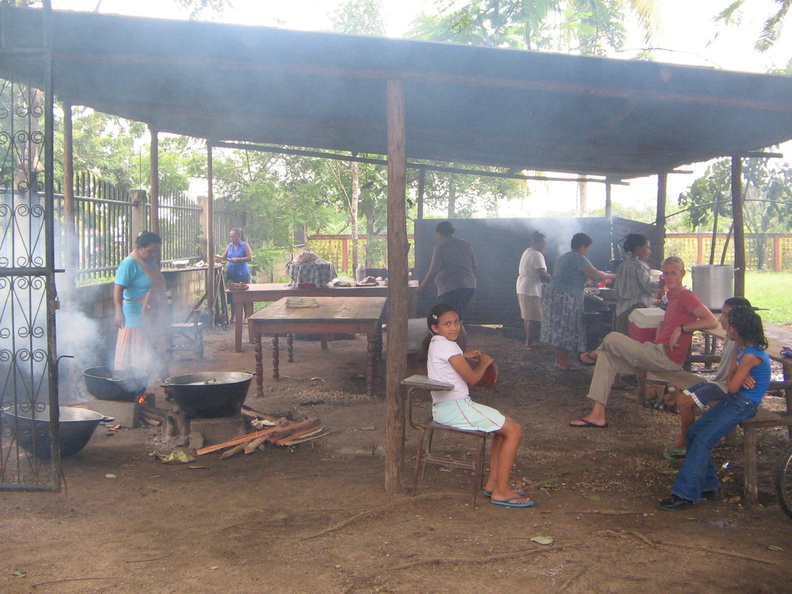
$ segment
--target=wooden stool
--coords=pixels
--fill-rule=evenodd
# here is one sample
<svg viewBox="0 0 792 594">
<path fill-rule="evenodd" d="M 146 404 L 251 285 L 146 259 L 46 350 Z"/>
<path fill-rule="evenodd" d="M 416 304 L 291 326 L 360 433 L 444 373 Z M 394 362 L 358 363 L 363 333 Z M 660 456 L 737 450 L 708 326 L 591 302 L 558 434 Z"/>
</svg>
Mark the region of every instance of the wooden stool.
<svg viewBox="0 0 792 594">
<path fill-rule="evenodd" d="M 755 417 L 747 420 L 740 424 L 744 432 L 743 448 L 744 452 L 744 487 L 746 503 L 754 504 L 758 501 L 757 452 L 757 430 L 763 428 L 786 427 L 792 431 L 792 415 L 788 414 L 782 415 L 765 409 L 759 408 Z"/>
<path fill-rule="evenodd" d="M 426 464 L 470 470 L 474 472 L 473 497 L 472 502 L 475 507 L 478 491 L 483 487 L 484 461 L 487 437 L 491 434 L 486 432 L 462 430 L 437 423 L 430 417 L 421 421 L 414 421 L 412 414 L 412 395 L 414 390 L 435 391 L 448 391 L 454 387 L 450 384 L 436 382 L 423 375 L 413 375 L 401 381 L 401 385 L 407 387 L 405 398 L 406 398 L 407 416 L 412 427 L 421 431 L 416 454 L 412 493 L 416 494 L 419 477 L 425 476 Z M 479 440 L 477 455 L 474 461 L 432 453 L 432 447 L 433 435 L 436 430 L 472 437 Z"/>
</svg>

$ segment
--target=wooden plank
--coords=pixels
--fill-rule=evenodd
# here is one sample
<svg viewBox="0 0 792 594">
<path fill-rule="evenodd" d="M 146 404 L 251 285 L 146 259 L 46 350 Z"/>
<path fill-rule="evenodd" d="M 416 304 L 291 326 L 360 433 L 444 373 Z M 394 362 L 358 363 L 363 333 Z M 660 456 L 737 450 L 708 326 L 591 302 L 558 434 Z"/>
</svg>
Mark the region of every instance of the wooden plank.
<svg viewBox="0 0 792 594">
<path fill-rule="evenodd" d="M 265 437 L 260 437 L 250 442 L 244 446 L 244 454 L 248 455 L 256 451 L 261 444 L 262 444 L 267 440 L 267 436 L 263 436 Z"/>
<path fill-rule="evenodd" d="M 388 318 L 390 326 L 386 360 L 386 432 L 385 489 L 389 494 L 403 491 L 405 472 L 404 446 L 405 432 L 405 405 L 400 383 L 406 374 L 407 352 L 408 284 L 406 217 L 405 205 L 406 199 L 406 137 L 404 81 L 400 79 L 388 79 L 387 84 L 387 101 L 386 110 L 387 124 L 388 170 L 387 223 L 389 283 L 391 292 Z"/>
<path fill-rule="evenodd" d="M 247 434 L 222 443 L 208 446 L 196 450 L 196 455 L 202 455 L 235 446 L 241 444 L 245 444 L 260 437 L 267 437 L 276 431 L 280 427 L 273 427 L 267 429 L 250 433 Z"/>
<path fill-rule="evenodd" d="M 275 429 L 268 437 L 268 441 L 275 443 L 279 440 L 292 435 L 297 432 L 315 428 L 319 426 L 320 422 L 318 418 L 312 418 L 284 427 L 280 427 Z"/>
<path fill-rule="evenodd" d="M 324 431 L 324 427 L 319 426 L 319 427 L 308 428 L 301 431 L 297 431 L 283 438 L 271 442 L 278 446 L 283 446 L 287 442 L 304 437 L 310 436 Z"/>
</svg>

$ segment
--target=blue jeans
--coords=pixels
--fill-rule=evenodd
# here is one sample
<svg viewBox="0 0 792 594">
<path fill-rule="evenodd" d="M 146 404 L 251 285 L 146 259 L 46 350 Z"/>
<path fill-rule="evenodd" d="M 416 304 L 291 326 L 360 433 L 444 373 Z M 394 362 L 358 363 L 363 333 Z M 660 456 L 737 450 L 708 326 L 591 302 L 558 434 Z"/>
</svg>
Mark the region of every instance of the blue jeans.
<svg viewBox="0 0 792 594">
<path fill-rule="evenodd" d="M 716 473 L 711 451 L 715 444 L 741 422 L 756 415 L 758 404 L 736 394 L 727 394 L 712 408 L 701 416 L 698 421 L 691 426 L 687 433 L 687 456 L 671 489 L 672 494 L 693 502 L 701 501 L 702 492 L 718 490 L 720 486 Z"/>
</svg>

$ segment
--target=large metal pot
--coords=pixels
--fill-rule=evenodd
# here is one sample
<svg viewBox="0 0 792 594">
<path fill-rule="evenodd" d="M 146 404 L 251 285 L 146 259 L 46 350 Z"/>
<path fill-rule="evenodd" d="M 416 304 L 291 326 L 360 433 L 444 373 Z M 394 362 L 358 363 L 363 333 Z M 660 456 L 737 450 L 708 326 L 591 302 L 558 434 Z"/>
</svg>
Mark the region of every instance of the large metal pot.
<svg viewBox="0 0 792 594">
<path fill-rule="evenodd" d="M 103 400 L 132 401 L 137 397 L 144 393 L 148 385 L 149 373 L 143 369 L 129 368 L 122 371 L 104 367 L 94 367 L 83 370 L 83 376 L 88 392 L 95 397 Z"/>
<path fill-rule="evenodd" d="M 734 267 L 730 265 L 697 265 L 691 267 L 692 281 L 692 289 L 705 306 L 711 309 L 720 310 L 725 300 L 734 295 Z"/>
<path fill-rule="evenodd" d="M 247 394 L 253 374 L 244 372 L 202 372 L 166 378 L 162 386 L 187 415 L 195 417 L 218 417 L 234 415 L 239 412 Z"/>
<path fill-rule="evenodd" d="M 49 407 L 44 407 L 34 413 L 30 411 L 23 411 L 20 406 L 15 407 L 11 406 L 2 409 L 2 422 L 16 437 L 17 443 L 28 452 L 38 458 L 49 459 L 51 446 L 50 435 Z M 58 438 L 60 445 L 61 457 L 66 457 L 77 453 L 87 444 L 99 422 L 107 418 L 97 412 L 80 408 L 59 406 L 59 433 Z"/>
</svg>

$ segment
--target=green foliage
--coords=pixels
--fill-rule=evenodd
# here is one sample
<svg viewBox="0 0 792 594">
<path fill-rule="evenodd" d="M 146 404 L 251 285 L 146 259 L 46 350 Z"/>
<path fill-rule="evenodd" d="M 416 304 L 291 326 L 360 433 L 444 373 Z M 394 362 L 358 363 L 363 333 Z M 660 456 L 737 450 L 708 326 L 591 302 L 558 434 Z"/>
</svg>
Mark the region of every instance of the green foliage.
<svg viewBox="0 0 792 594">
<path fill-rule="evenodd" d="M 785 163 L 772 163 L 765 159 L 743 159 L 744 220 L 746 229 L 752 235 L 759 268 L 764 267 L 766 235 L 772 232 L 785 232 L 792 229 L 792 167 Z M 688 209 L 683 217 L 691 229 L 713 222 L 716 207 L 719 218 L 719 229 L 728 228 L 732 218 L 731 201 L 731 163 L 729 159 L 720 159 L 709 167 L 704 177 L 695 180 L 690 189 L 679 196 L 679 205 Z"/>
<path fill-rule="evenodd" d="M 780 37 L 783 31 L 784 22 L 792 5 L 792 0 L 775 0 L 777 7 L 776 11 L 767 16 L 761 32 L 755 44 L 755 49 L 760 52 L 766 51 L 773 47 Z M 727 25 L 735 25 L 739 26 L 742 22 L 742 8 L 746 4 L 746 0 L 736 0 L 732 2 L 716 15 L 715 20 Z M 749 5 L 756 5 L 752 2 L 748 2 Z"/>
<path fill-rule="evenodd" d="M 260 268 L 268 278 L 272 278 L 281 272 L 277 268 L 277 263 L 285 259 L 287 254 L 286 250 L 274 246 L 270 243 L 266 242 L 253 251 L 253 257 L 252 264 Z"/>
<path fill-rule="evenodd" d="M 769 311 L 758 311 L 764 321 L 776 324 L 788 325 L 792 324 L 792 300 L 788 299 L 792 291 L 792 274 L 788 271 L 783 272 L 747 271 L 745 278 L 746 296 L 755 306 L 767 309 Z"/>
<path fill-rule="evenodd" d="M 513 179 L 427 170 L 425 177 L 424 200 L 426 216 L 433 214 L 451 218 L 466 218 L 480 215 L 482 210 L 489 216 L 496 216 L 499 198 L 518 198 L 524 195 L 524 185 L 518 180 Z M 418 174 L 417 170 L 410 170 L 409 175 L 413 178 L 417 178 Z M 454 165 L 459 169 L 464 166 Z"/>
<path fill-rule="evenodd" d="M 374 36 L 383 36 L 385 32 L 385 25 L 381 16 L 382 5 L 381 0 L 351 0 L 339 6 L 330 16 L 333 31 L 338 33 L 359 34 Z"/>
<path fill-rule="evenodd" d="M 476 45 L 522 49 L 549 49 L 574 52 L 589 55 L 600 55 L 623 46 L 626 35 L 624 25 L 624 6 L 628 5 L 637 16 L 641 25 L 650 37 L 656 18 L 655 2 L 650 0 L 468 0 L 463 4 L 446 0 L 436 0 L 436 15 L 422 15 L 415 21 L 409 37 Z"/>
</svg>

